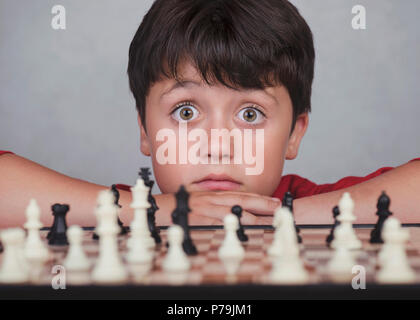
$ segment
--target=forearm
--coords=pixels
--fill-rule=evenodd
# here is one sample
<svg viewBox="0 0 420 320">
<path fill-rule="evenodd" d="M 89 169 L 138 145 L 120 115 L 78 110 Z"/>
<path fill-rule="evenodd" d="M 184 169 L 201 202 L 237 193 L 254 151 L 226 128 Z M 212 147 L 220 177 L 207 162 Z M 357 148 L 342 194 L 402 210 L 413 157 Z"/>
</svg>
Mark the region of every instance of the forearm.
<svg viewBox="0 0 420 320">
<path fill-rule="evenodd" d="M 41 209 L 41 220 L 44 226 L 49 226 L 53 219 L 51 209 L 51 205 L 55 203 L 65 203 L 70 205 L 70 210 L 67 217 L 67 221 L 69 225 L 76 224 L 83 226 L 92 226 L 96 225 L 96 218 L 94 212 L 98 191 L 108 188 L 103 186 L 72 178 L 42 166 L 36 163 L 16 155 L 8 154 L 0 156 L 0 193 L 1 197 L 0 202 L 0 228 L 18 226 L 22 226 L 26 220 L 25 211 L 30 199 L 34 197 Z M 126 194 L 123 198 L 128 198 Z"/>
<path fill-rule="evenodd" d="M 341 197 L 344 192 L 349 192 L 354 202 L 354 213 L 357 217 L 356 223 L 374 223 L 377 221 L 376 210 L 377 201 L 382 191 L 385 191 L 391 199 L 390 212 L 403 223 L 420 223 L 420 208 L 418 205 L 418 201 L 420 193 L 420 161 L 414 161 L 403 165 L 374 178 L 354 186 L 336 191 L 295 200 L 294 206 L 296 221 L 299 224 L 329 224 L 333 222 L 332 213 L 332 208 L 337 205 Z"/>
</svg>

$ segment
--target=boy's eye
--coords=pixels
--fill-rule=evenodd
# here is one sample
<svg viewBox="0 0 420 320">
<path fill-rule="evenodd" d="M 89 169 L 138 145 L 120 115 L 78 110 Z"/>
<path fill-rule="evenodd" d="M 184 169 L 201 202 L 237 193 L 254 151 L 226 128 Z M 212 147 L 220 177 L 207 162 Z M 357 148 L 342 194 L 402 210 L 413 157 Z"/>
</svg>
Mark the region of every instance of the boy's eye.
<svg viewBox="0 0 420 320">
<path fill-rule="evenodd" d="M 240 120 L 244 120 L 249 123 L 253 124 L 257 124 L 261 123 L 264 119 L 264 114 L 260 111 L 257 109 L 253 107 L 249 107 L 242 109 L 238 114 Z"/>
<path fill-rule="evenodd" d="M 195 107 L 188 103 L 180 103 L 182 104 L 177 105 L 176 109 L 171 114 L 174 119 L 180 122 L 190 121 L 198 117 L 198 111 Z"/>
</svg>

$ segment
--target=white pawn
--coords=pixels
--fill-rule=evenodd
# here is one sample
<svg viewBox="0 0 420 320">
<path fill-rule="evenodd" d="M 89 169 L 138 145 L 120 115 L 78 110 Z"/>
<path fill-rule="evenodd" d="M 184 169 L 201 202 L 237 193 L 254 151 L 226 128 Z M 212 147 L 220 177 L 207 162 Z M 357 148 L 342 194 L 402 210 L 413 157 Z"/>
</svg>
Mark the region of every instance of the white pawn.
<svg viewBox="0 0 420 320">
<path fill-rule="evenodd" d="M 40 235 L 39 231 L 43 225 L 40 220 L 40 209 L 35 199 L 31 199 L 26 209 L 26 216 L 27 220 L 24 226 L 28 231 L 28 235 L 25 243 L 24 250 L 24 254 L 26 258 L 29 262 L 36 262 L 43 263 L 48 260 L 49 252 L 47 248 L 42 241 Z"/>
<path fill-rule="evenodd" d="M 329 261 L 327 265 L 327 271 L 332 277 L 341 279 L 346 280 L 352 277 L 352 269 L 356 264 L 356 262 L 353 253 L 349 251 L 349 248 L 345 246 L 339 246 L 335 248 L 334 253 L 332 257 Z M 346 230 L 340 225 L 336 227 L 334 234 L 335 239 L 340 243 L 346 240 Z"/>
<path fill-rule="evenodd" d="M 83 232 L 82 228 L 76 225 L 68 227 L 67 233 L 67 237 L 69 242 L 69 249 L 66 257 L 63 263 L 67 271 L 74 271 L 76 272 L 89 270 L 91 264 L 84 251 L 82 245 L 83 236 Z"/>
<path fill-rule="evenodd" d="M 100 192 L 98 199 L 99 206 L 97 208 L 95 213 L 98 220 L 96 231 L 99 236 L 99 258 L 92 272 L 92 278 L 95 282 L 102 283 L 119 283 L 124 281 L 128 278 L 128 273 L 123 264 L 119 254 L 118 245 L 118 235 L 120 228 L 117 222 L 118 207 L 114 203 L 114 196 L 110 190 L 104 190 Z"/>
<path fill-rule="evenodd" d="M 284 211 L 288 209 L 285 207 L 280 206 L 276 208 L 273 219 L 273 224 L 272 224 L 275 229 L 274 234 L 274 238 L 270 246 L 267 251 L 269 256 L 274 257 L 280 256 L 282 252 L 282 239 L 281 222 Z"/>
<path fill-rule="evenodd" d="M 241 244 L 240 240 L 239 240 L 237 235 L 237 231 L 239 227 L 239 222 L 237 217 L 233 214 L 227 214 L 224 219 L 225 238 L 221 246 L 218 251 L 218 255 L 221 260 L 230 258 L 241 259 L 244 257 L 245 251 Z"/>
<path fill-rule="evenodd" d="M 29 274 L 25 264 L 24 258 L 22 252 L 22 246 L 24 243 L 25 234 L 23 230 L 19 228 L 11 228 L 1 232 L 1 237 L 4 248 L 3 258 L 2 265 L 0 269 L 0 282 L 5 283 L 23 283 L 29 281 Z"/>
<path fill-rule="evenodd" d="M 147 247 L 148 248 L 152 248 L 155 246 L 155 242 L 151 234 L 148 226 L 147 215 L 147 210 L 150 206 L 150 203 L 148 201 L 148 196 L 149 188 L 145 185 L 143 180 L 139 178 L 136 182 L 135 186 L 131 188 L 132 196 L 133 201 L 130 206 L 134 209 L 134 217 L 131 224 L 130 223 L 131 236 L 128 240 L 127 245 L 130 248 L 134 240 L 132 236 L 135 234 L 137 238 L 141 236 Z"/>
<path fill-rule="evenodd" d="M 188 258 L 183 249 L 182 245 L 184 234 L 183 229 L 178 225 L 171 225 L 168 230 L 168 240 L 169 246 L 168 251 L 162 263 L 162 267 L 164 271 L 169 272 L 184 272 L 190 269 L 191 264 Z"/>
<path fill-rule="evenodd" d="M 354 231 L 352 223 L 356 218 L 353 213 L 354 207 L 354 203 L 350 196 L 349 192 L 345 192 L 341 198 L 339 202 L 339 207 L 340 213 L 337 218 L 340 224 L 342 235 L 339 241 L 335 236 L 338 226 L 334 231 L 334 239 L 331 243 L 331 248 L 336 248 L 344 246 L 348 249 L 352 250 L 357 249 L 361 249 L 362 245 L 361 241 L 357 237 L 355 231 Z"/>
<path fill-rule="evenodd" d="M 305 283 L 308 279 L 308 273 L 304 267 L 303 263 L 300 257 L 299 246 L 297 239 L 296 229 L 295 228 L 293 215 L 287 207 L 282 211 L 281 226 L 282 250 L 281 255 L 276 256 L 273 265 L 270 275 L 270 279 L 272 282 L 286 284 L 294 284 Z"/>
<path fill-rule="evenodd" d="M 409 263 L 405 249 L 405 245 L 409 238 L 409 234 L 406 230 L 402 229 L 399 221 L 395 218 L 392 217 L 385 220 L 384 229 L 386 225 L 387 231 L 382 234 L 387 247 L 385 252 L 382 252 L 380 260 L 381 268 L 376 277 L 379 283 L 410 283 L 415 281 L 416 275 Z"/>
</svg>

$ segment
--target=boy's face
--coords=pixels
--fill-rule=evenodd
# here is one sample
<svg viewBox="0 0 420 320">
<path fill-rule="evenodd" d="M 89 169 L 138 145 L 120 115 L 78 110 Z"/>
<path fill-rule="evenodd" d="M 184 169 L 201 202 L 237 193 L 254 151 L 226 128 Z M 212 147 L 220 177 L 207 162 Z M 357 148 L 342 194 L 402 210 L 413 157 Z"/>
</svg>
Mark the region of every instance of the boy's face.
<svg viewBox="0 0 420 320">
<path fill-rule="evenodd" d="M 256 193 L 271 196 L 280 182 L 285 159 L 294 159 L 297 155 L 300 142 L 308 125 L 308 114 L 299 115 L 294 130 L 290 135 L 293 113 L 292 103 L 286 88 L 282 86 L 271 87 L 264 90 L 234 90 L 219 84 L 211 86 L 204 82 L 195 68 L 188 62 L 179 67 L 179 76 L 182 81 L 190 81 L 181 86 L 172 88 L 177 82 L 173 79 L 165 79 L 155 83 L 151 88 L 146 99 L 146 131 L 139 120 L 141 132 L 141 150 L 144 155 L 152 156 L 153 169 L 157 183 L 163 193 L 174 193 L 182 183 L 190 191 L 214 191 L 227 190 Z M 230 133 L 233 128 L 242 134 L 243 143 L 242 154 L 244 154 L 245 144 L 252 147 L 252 156 L 257 159 L 253 165 L 242 156 L 242 161 L 234 163 L 234 155 L 242 153 L 234 145 L 234 139 L 230 139 L 230 144 L 223 145 L 221 139 L 217 149 L 211 135 L 211 129 L 227 129 Z M 199 154 L 200 164 L 181 163 L 179 151 L 185 152 L 181 144 L 186 146 L 189 151 L 194 145 L 203 145 L 203 139 L 199 144 L 196 136 L 189 141 L 182 137 L 179 128 L 180 122 L 187 125 L 187 133 L 193 130 L 208 134 L 205 140 L 209 150 Z M 176 164 L 162 164 L 158 157 L 166 140 L 158 141 L 158 133 L 162 134 L 162 129 L 169 129 L 176 138 Z M 258 174 L 247 174 L 245 169 L 255 167 L 258 160 L 262 169 Z M 263 140 L 257 135 L 257 131 L 263 132 Z M 251 132 L 251 140 L 244 132 Z M 209 160 L 205 165 L 204 160 Z M 217 165 L 215 159 L 219 160 Z"/>
</svg>

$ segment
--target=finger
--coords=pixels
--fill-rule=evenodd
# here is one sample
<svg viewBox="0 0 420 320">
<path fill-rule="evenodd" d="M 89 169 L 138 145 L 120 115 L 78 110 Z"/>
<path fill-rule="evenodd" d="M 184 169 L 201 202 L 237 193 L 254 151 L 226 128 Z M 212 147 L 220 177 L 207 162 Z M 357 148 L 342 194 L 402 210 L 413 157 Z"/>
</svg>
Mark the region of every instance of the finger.
<svg viewBox="0 0 420 320">
<path fill-rule="evenodd" d="M 217 196 L 209 197 L 209 201 L 213 203 L 218 205 L 222 205 L 231 207 L 235 205 L 241 205 L 242 209 L 247 211 L 255 215 L 272 215 L 277 207 L 281 205 L 281 202 L 268 197 L 262 196 L 255 194 L 243 193 L 240 192 L 236 193 L 218 193 Z"/>
<path fill-rule="evenodd" d="M 223 222 L 223 220 L 226 215 L 231 213 L 231 206 L 208 204 L 203 206 L 199 206 L 194 209 L 195 214 L 209 217 L 217 219 L 222 222 Z M 253 214 L 244 210 L 242 212 L 241 222 L 245 223 L 246 224 L 256 224 L 257 222 L 257 217 Z"/>
<path fill-rule="evenodd" d="M 221 225 L 223 224 L 222 220 L 206 216 L 197 214 L 190 214 L 188 218 L 189 225 Z"/>
</svg>

